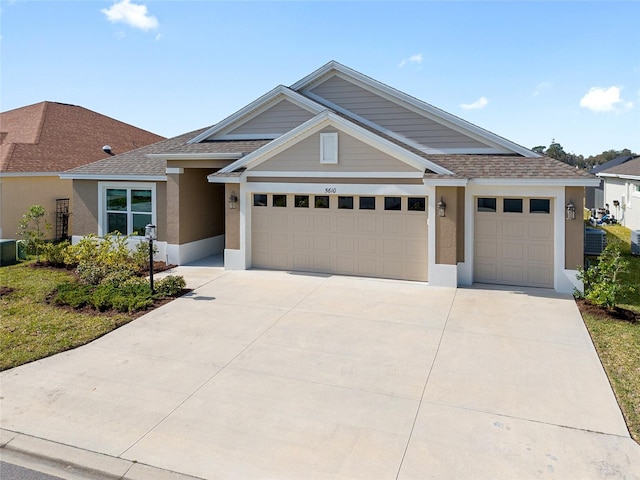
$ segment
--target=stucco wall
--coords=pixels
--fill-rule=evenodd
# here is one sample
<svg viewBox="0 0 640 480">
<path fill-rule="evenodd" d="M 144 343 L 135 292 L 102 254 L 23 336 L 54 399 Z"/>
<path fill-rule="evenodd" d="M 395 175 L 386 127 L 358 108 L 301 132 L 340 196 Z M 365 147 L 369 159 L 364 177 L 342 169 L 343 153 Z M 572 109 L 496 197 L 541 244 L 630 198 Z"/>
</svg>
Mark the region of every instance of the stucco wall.
<svg viewBox="0 0 640 480">
<path fill-rule="evenodd" d="M 571 200 L 575 206 L 576 212 L 576 220 L 567 220 L 565 214 L 565 268 L 571 270 L 575 270 L 577 266 L 583 266 L 584 252 L 584 224 L 583 220 L 584 198 L 584 187 L 565 187 L 565 198 L 567 205 Z"/>
<path fill-rule="evenodd" d="M 240 249 L 240 184 L 225 184 L 225 249 Z M 231 209 L 227 200 L 233 192 L 238 199 L 238 202 L 235 209 Z"/>
<path fill-rule="evenodd" d="M 0 238 L 17 238 L 18 225 L 24 214 L 31 205 L 43 205 L 46 210 L 46 221 L 51 224 L 52 228 L 47 234 L 47 238 L 54 238 L 56 233 L 56 199 L 65 198 L 70 198 L 70 207 L 73 208 L 72 199 L 72 180 L 62 180 L 56 176 L 30 176 L 28 177 L 4 177 L 0 178 L 2 185 L 0 190 L 1 228 Z M 73 217 L 71 217 L 69 223 L 68 234 L 72 235 Z"/>
<path fill-rule="evenodd" d="M 435 205 L 436 217 L 436 264 L 441 264 L 456 265 L 459 260 L 460 252 L 464 244 L 462 235 L 462 245 L 458 245 L 460 235 L 458 231 L 460 222 L 464 223 L 464 217 L 460 218 L 463 214 L 460 210 L 463 209 L 463 203 L 460 203 L 460 196 L 458 191 L 458 187 L 436 187 L 436 194 L 433 201 Z M 437 204 L 442 200 L 446 205 L 445 217 L 439 217 Z"/>
</svg>

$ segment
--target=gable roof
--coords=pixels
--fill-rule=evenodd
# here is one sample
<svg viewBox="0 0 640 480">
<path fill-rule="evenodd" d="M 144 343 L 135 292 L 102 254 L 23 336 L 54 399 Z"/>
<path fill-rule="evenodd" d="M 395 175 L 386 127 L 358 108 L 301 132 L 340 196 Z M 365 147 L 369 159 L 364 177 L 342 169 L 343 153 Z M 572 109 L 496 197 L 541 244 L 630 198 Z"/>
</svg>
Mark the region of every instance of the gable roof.
<svg viewBox="0 0 640 480">
<path fill-rule="evenodd" d="M 499 145 L 510 152 L 528 157 L 539 157 L 539 154 L 440 109 L 341 64 L 335 61 L 330 61 L 325 65 L 292 85 L 290 88 L 297 91 L 321 104 L 348 115 L 359 121 L 366 123 L 383 133 L 389 134 L 406 143 L 419 148 L 420 146 L 384 128 L 334 104 L 314 94 L 311 90 L 318 85 L 333 75 L 339 75 L 381 96 L 399 104 L 415 112 L 473 138 L 479 138 L 491 144 Z"/>
<path fill-rule="evenodd" d="M 640 180 L 640 156 L 632 159 L 627 161 L 621 164 L 619 164 L 597 174 L 598 176 L 607 177 L 616 177 L 632 179 L 636 180 Z"/>
<path fill-rule="evenodd" d="M 591 173 L 596 174 L 607 170 L 613 167 L 623 164 L 636 157 L 637 156 L 631 155 L 622 155 L 624 156 L 619 156 L 603 164 L 595 166 L 590 170 Z"/>
<path fill-rule="evenodd" d="M 152 133 L 79 106 L 46 101 L 40 103 L 0 113 L 1 144 L 0 149 L 0 173 L 61 172 L 103 158 L 107 155 L 103 150 L 103 146 L 110 145 L 114 153 L 123 152 L 162 140 L 164 137 Z"/>
</svg>

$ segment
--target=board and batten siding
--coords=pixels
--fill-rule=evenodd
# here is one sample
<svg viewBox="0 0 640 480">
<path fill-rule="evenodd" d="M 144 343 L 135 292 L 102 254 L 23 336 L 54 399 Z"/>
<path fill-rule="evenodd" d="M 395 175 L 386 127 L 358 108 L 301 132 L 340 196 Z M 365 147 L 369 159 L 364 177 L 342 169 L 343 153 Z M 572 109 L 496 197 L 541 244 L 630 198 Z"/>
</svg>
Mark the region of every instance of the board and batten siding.
<svg viewBox="0 0 640 480">
<path fill-rule="evenodd" d="M 487 148 L 488 145 L 482 143 L 450 128 L 420 115 L 410 110 L 347 81 L 340 77 L 334 76 L 310 90 L 312 93 L 326 99 L 335 104 L 385 128 L 411 139 L 426 147 L 438 149 L 453 148 Z"/>
<path fill-rule="evenodd" d="M 252 169 L 252 172 L 257 173 L 261 171 L 308 171 L 339 172 L 343 171 L 356 172 L 414 172 L 415 168 L 376 149 L 342 132 L 338 133 L 338 164 L 320 164 L 320 133 L 328 133 L 336 130 L 325 129 L 321 132 L 316 133 L 301 141 Z"/>
<path fill-rule="evenodd" d="M 226 134 L 234 135 L 239 134 L 254 134 L 258 135 L 263 134 L 283 134 L 312 118 L 312 114 L 289 101 L 285 100 L 280 101 L 246 122 L 236 127 L 231 130 L 227 130 Z"/>
</svg>

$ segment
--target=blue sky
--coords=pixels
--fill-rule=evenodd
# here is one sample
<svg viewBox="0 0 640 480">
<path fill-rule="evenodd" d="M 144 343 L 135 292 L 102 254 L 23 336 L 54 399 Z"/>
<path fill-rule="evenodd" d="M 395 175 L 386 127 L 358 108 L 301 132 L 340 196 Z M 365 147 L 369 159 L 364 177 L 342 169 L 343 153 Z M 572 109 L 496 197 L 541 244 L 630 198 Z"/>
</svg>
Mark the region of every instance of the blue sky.
<svg viewBox="0 0 640 480">
<path fill-rule="evenodd" d="M 554 137 L 566 150 L 587 156 L 611 149 L 629 148 L 640 154 L 640 2 L 522 1 L 300 2 L 228 2 L 160 0 L 93 0 L 59 1 L 1 0 L 0 110 L 4 111 L 46 100 L 76 104 L 165 136 L 173 136 L 218 122 L 279 84 L 290 85 L 333 59 L 356 70 L 524 146 L 548 145 Z"/>
</svg>

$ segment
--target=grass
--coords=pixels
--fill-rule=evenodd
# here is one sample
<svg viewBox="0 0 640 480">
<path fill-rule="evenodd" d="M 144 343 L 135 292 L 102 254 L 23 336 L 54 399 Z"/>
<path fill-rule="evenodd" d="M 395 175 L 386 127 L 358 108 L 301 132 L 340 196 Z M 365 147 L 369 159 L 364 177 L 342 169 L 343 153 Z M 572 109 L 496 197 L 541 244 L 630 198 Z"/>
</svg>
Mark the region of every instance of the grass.
<svg viewBox="0 0 640 480">
<path fill-rule="evenodd" d="M 605 310 L 583 309 L 583 318 L 591 336 L 625 418 L 632 437 L 640 444 L 640 321 L 621 320 Z M 617 306 L 640 313 L 640 257 L 632 256 L 630 250 L 630 230 L 620 225 L 603 226 L 607 233 L 607 242 L 618 244 L 625 260 L 629 261 L 629 271 L 621 276 L 621 281 L 636 287 L 635 291 L 624 296 Z"/>
<path fill-rule="evenodd" d="M 63 309 L 47 303 L 47 297 L 59 283 L 73 279 L 72 273 L 62 270 L 43 268 L 32 268 L 30 263 L 0 267 L 0 287 L 9 287 L 14 291 L 0 296 L 0 370 L 4 370 L 85 344 L 130 321 L 135 316 L 127 314 L 100 314 L 79 312 L 68 309 Z"/>
</svg>

